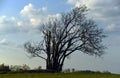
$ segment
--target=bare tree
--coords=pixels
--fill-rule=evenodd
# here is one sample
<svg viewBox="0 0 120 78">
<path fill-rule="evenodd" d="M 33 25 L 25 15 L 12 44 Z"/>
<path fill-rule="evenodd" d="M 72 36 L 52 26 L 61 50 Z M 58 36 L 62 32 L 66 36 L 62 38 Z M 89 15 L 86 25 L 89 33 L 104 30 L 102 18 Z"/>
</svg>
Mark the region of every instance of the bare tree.
<svg viewBox="0 0 120 78">
<path fill-rule="evenodd" d="M 86 13 L 88 10 L 85 5 L 80 7 L 73 8 L 72 11 L 63 14 L 62 13 L 60 18 L 57 18 L 50 20 L 46 23 L 42 25 L 40 30 L 42 33 L 43 41 L 41 42 L 37 45 L 32 45 L 31 42 L 28 42 L 24 44 L 24 46 L 28 53 L 29 53 L 34 57 L 39 57 L 45 60 L 46 62 L 46 69 L 49 70 L 55 71 L 59 72 L 63 70 L 62 69 L 64 62 L 66 58 L 67 57 L 73 53 L 77 51 L 83 52 L 83 53 L 91 55 L 100 56 L 104 54 L 104 50 L 105 48 L 101 42 L 102 42 L 102 39 L 106 36 L 103 34 L 103 30 L 97 27 L 97 26 L 93 20 L 89 19 L 86 18 Z M 42 53 L 45 53 L 46 55 L 44 58 L 42 55 Z"/>
</svg>

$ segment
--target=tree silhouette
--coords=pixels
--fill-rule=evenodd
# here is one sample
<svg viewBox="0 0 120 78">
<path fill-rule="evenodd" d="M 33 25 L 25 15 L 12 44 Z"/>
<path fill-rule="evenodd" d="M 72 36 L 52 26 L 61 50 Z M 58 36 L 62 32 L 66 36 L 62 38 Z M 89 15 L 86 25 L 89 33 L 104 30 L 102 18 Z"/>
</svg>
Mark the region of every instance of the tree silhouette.
<svg viewBox="0 0 120 78">
<path fill-rule="evenodd" d="M 73 53 L 77 51 L 83 52 L 83 53 L 91 55 L 100 56 L 104 54 L 104 50 L 105 48 L 101 42 L 102 42 L 102 39 L 106 36 L 103 34 L 103 30 L 97 27 L 97 26 L 93 20 L 89 19 L 86 18 L 86 13 L 88 10 L 86 6 L 80 6 L 82 7 L 77 7 L 73 9 L 69 12 L 63 14 L 62 13 L 60 18 L 51 19 L 46 23 L 42 24 L 40 30 L 42 33 L 43 41 L 38 44 L 38 45 L 36 44 L 34 45 L 30 42 L 25 43 L 24 46 L 27 52 L 31 54 L 34 57 L 39 57 L 45 60 L 46 62 L 46 69 L 58 72 L 62 71 L 62 69 L 64 62 L 67 56 L 68 57 Z M 42 53 L 45 53 L 46 55 L 47 56 L 43 57 Z"/>
</svg>

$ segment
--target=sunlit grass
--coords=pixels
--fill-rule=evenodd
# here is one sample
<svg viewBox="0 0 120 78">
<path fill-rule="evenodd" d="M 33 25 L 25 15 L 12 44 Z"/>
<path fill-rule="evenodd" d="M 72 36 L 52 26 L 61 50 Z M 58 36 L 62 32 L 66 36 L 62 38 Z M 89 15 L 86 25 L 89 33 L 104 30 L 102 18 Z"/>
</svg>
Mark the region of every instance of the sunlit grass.
<svg viewBox="0 0 120 78">
<path fill-rule="evenodd" d="M 24 73 L 18 74 L 20 73 L 16 74 L 0 74 L 0 78 L 120 78 L 120 75 L 110 74 L 98 74 L 96 73 L 92 74 L 78 73 L 31 73 L 33 74 L 27 73 L 22 74 Z"/>
</svg>

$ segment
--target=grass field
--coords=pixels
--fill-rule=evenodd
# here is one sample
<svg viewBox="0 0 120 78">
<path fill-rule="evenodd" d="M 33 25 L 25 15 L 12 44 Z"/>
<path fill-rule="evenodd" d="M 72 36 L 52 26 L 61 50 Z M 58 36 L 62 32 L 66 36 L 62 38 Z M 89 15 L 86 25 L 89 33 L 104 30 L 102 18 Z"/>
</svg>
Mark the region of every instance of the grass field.
<svg viewBox="0 0 120 78">
<path fill-rule="evenodd" d="M 110 74 L 98 74 L 96 73 L 92 74 L 78 73 L 32 73 L 34 74 L 26 73 L 22 74 L 18 73 L 20 74 L 0 74 L 0 78 L 120 78 L 120 75 Z"/>
</svg>

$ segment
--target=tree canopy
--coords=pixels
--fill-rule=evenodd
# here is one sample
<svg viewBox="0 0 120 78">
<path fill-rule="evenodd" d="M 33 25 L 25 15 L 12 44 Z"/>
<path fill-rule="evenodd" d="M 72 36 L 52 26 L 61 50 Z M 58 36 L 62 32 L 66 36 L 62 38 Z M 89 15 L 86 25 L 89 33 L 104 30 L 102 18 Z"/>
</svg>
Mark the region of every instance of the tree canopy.
<svg viewBox="0 0 120 78">
<path fill-rule="evenodd" d="M 86 6 L 80 6 L 82 7 L 77 7 L 73 9 L 69 12 L 61 14 L 60 18 L 57 18 L 51 19 L 46 23 L 42 24 L 40 30 L 42 33 L 43 41 L 42 41 L 37 45 L 32 45 L 32 43 L 30 42 L 25 43 L 24 46 L 27 52 L 31 54 L 34 57 L 39 57 L 45 60 L 46 62 L 46 69 L 49 70 L 55 71 L 59 72 L 63 70 L 62 69 L 64 62 L 66 58 L 67 57 L 73 53 L 77 51 L 82 52 L 86 54 L 92 55 L 99 56 L 103 55 L 104 53 L 105 46 L 102 43 L 102 41 L 105 36 L 102 29 L 98 28 L 97 24 L 91 19 L 87 19 L 86 14 L 86 13 L 88 10 Z M 46 55 L 44 58 L 42 55 L 42 53 L 45 53 Z"/>
</svg>

